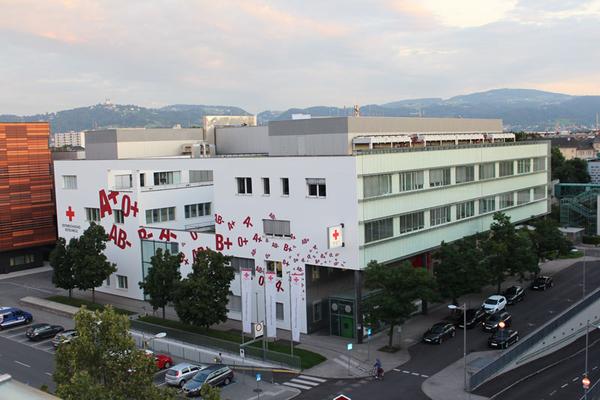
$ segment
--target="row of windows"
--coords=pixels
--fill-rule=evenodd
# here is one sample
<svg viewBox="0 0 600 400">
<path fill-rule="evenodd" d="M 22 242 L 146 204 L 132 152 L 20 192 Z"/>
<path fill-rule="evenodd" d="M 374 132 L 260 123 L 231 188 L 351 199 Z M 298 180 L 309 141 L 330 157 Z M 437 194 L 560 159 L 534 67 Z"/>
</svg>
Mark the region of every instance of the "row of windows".
<svg viewBox="0 0 600 400">
<path fill-rule="evenodd" d="M 155 186 L 168 185 L 172 185 L 181 183 L 181 171 L 166 171 L 162 172 L 153 172 L 153 182 Z M 189 170 L 189 183 L 207 183 L 213 181 L 213 170 Z M 114 176 L 114 185 L 115 189 L 130 189 L 133 185 L 133 174 L 120 174 Z M 77 175 L 63 175 L 63 189 L 77 189 Z M 140 173 L 140 186 L 145 188 L 146 184 L 145 173 Z"/>
<path fill-rule="evenodd" d="M 175 207 L 166 207 L 164 208 L 152 209 L 146 210 L 146 223 L 149 224 L 176 220 Z M 211 202 L 206 203 L 202 203 L 186 205 L 184 206 L 185 216 L 186 219 L 211 215 Z M 85 208 L 86 221 L 93 222 L 100 222 L 100 212 L 99 208 Z M 124 222 L 123 210 L 113 209 L 114 221 L 117 224 L 123 224 Z"/>
<path fill-rule="evenodd" d="M 306 178 L 307 197 L 324 198 L 326 197 L 326 180 L 323 178 Z M 254 194 L 253 193 L 252 177 L 236 177 L 237 194 L 248 195 Z M 290 196 L 290 187 L 289 178 L 280 178 L 280 188 L 282 196 Z M 261 178 L 262 184 L 262 191 L 263 195 L 270 195 L 271 191 L 270 178 L 266 177 Z"/>
<path fill-rule="evenodd" d="M 516 198 L 516 205 L 520 205 L 528 203 L 532 201 L 531 192 L 530 188 L 514 192 L 503 193 L 496 196 L 490 196 L 476 200 L 472 200 L 451 205 L 446 205 L 428 210 L 430 227 L 441 225 L 452 221 L 451 211 L 452 207 L 456 207 L 456 220 L 460 220 L 475 216 L 476 212 L 476 201 L 478 204 L 478 214 L 484 214 L 511 207 L 515 205 L 515 196 Z M 392 237 L 394 236 L 394 216 L 367 222 L 364 225 L 365 243 L 367 243 Z M 425 229 L 425 211 L 412 212 L 414 213 L 404 214 L 399 216 L 399 234 Z M 533 201 L 539 200 L 545 198 L 546 194 L 546 186 L 533 187 Z"/>
<path fill-rule="evenodd" d="M 14 256 L 9 258 L 9 266 L 11 267 L 34 263 L 35 259 L 34 254 L 22 254 L 24 255 L 20 255 Z"/>
<path fill-rule="evenodd" d="M 399 191 L 404 192 L 424 189 L 425 185 L 425 174 L 428 173 L 430 188 L 451 185 L 451 167 L 426 170 L 399 172 Z M 455 166 L 455 183 L 458 184 L 471 182 L 475 181 L 475 168 L 478 167 L 478 180 L 496 179 L 496 162 L 490 162 L 477 165 Z M 386 195 L 392 193 L 392 174 L 381 174 L 363 177 L 363 197 L 368 198 Z M 514 175 L 514 167 L 515 161 L 498 161 L 498 177 L 504 177 Z M 532 172 L 532 159 L 517 159 L 517 173 L 522 174 Z M 533 172 L 545 170 L 546 157 L 533 158 Z"/>
<path fill-rule="evenodd" d="M 128 280 L 127 276 L 121 275 L 116 275 L 116 280 L 117 286 L 115 286 L 119 289 L 128 289 Z M 105 284 L 106 286 L 110 287 L 111 283 L 111 281 L 110 276 L 106 279 Z"/>
</svg>

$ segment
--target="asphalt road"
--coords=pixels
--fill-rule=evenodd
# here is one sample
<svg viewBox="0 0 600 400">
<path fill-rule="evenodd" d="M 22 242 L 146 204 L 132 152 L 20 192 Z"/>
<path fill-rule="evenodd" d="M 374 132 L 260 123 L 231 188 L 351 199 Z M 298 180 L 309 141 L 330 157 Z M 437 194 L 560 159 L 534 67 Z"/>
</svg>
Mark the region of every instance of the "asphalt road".
<svg viewBox="0 0 600 400">
<path fill-rule="evenodd" d="M 429 399 L 421 390 L 421 385 L 426 378 L 438 372 L 462 357 L 462 330 L 458 330 L 456 337 L 438 346 L 418 343 L 408 348 L 412 359 L 395 370 L 390 370 L 390 366 L 383 365 L 386 370 L 384 381 L 375 381 L 371 379 L 353 380 L 333 380 L 303 392 L 297 399 L 329 400 L 341 393 L 348 395 L 354 400 L 371 399 L 376 392 L 378 399 Z M 559 272 L 554 276 L 555 286 L 543 293 L 526 289 L 525 300 L 507 308 L 513 316 L 513 329 L 517 329 L 522 338 L 582 297 L 582 270 L 580 262 Z M 467 331 L 467 347 L 469 352 L 489 350 L 486 343 L 489 336 L 478 327 Z M 590 291 L 600 286 L 600 262 L 588 262 L 586 289 Z"/>
</svg>

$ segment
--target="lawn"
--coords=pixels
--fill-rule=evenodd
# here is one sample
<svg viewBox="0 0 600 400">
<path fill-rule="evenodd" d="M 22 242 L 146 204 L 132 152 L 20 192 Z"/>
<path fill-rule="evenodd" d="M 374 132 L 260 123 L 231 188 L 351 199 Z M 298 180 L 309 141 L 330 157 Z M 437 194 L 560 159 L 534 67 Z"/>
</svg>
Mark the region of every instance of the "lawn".
<svg viewBox="0 0 600 400">
<path fill-rule="evenodd" d="M 70 298 L 67 296 L 56 295 L 45 298 L 47 300 L 71 306 L 76 307 L 86 306 L 87 309 L 94 311 L 104 309 L 105 305 L 97 303 L 92 302 L 87 300 L 75 298 Z M 115 307 L 112 308 L 118 313 L 125 315 L 132 315 L 136 313 Z"/>
</svg>

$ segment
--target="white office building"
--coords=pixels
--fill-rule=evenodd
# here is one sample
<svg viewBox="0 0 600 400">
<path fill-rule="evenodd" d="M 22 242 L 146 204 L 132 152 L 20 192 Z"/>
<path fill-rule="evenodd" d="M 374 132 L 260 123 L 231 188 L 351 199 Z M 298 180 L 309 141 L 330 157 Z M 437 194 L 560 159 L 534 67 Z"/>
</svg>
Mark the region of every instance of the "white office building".
<svg viewBox="0 0 600 400">
<path fill-rule="evenodd" d="M 431 269 L 431 252 L 443 241 L 449 242 L 488 229 L 495 211 L 505 211 L 515 223 L 549 212 L 548 186 L 550 145 L 546 142 L 514 142 L 513 135 L 502 133 L 501 120 L 339 117 L 272 122 L 262 133 L 253 131 L 261 142 L 259 154 L 60 161 L 54 163 L 59 237 L 79 236 L 92 220 L 103 225 L 112 238 L 105 252 L 119 270 L 97 290 L 142 300 L 139 284 L 157 247 L 183 253 L 182 276 L 190 272 L 195 252 L 207 247 L 231 256 L 233 269 L 252 268 L 253 296 L 252 321 L 265 321 L 265 278 L 270 271 L 276 279 L 276 328 L 290 329 L 291 304 L 299 308 L 294 317 L 304 334 L 323 329 L 335 335 L 355 337 L 362 318 L 359 300 L 368 294 L 361 290 L 361 272 L 372 259 L 386 264 L 407 261 Z M 241 276 L 236 273 L 229 305 L 229 318 L 241 319 Z M 290 277 L 300 277 L 301 290 L 290 294 Z M 236 133 L 246 135 L 243 128 L 227 129 L 228 140 Z M 219 155 L 219 128 L 214 131 Z"/>
</svg>

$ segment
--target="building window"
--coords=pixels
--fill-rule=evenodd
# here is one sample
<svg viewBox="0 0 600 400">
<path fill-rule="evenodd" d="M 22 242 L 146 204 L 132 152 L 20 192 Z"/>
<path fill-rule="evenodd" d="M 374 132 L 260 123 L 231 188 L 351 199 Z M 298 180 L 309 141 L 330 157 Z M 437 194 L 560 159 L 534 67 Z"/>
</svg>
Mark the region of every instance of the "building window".
<svg viewBox="0 0 600 400">
<path fill-rule="evenodd" d="M 424 185 L 424 171 L 411 171 L 409 172 L 404 172 L 399 174 L 400 180 L 400 192 L 409 191 L 423 189 Z"/>
<path fill-rule="evenodd" d="M 517 172 L 518 174 L 529 173 L 531 169 L 531 159 L 519 159 L 521 160 L 517 160 Z"/>
<path fill-rule="evenodd" d="M 175 220 L 175 207 L 168 207 L 164 208 L 146 210 L 146 224 L 158 223 Z"/>
<path fill-rule="evenodd" d="M 241 269 L 251 269 L 252 271 L 252 275 L 256 274 L 255 273 L 255 263 L 254 259 L 250 258 L 232 257 L 230 263 L 232 268 L 234 272 L 239 273 Z"/>
<path fill-rule="evenodd" d="M 77 176 L 73 175 L 63 175 L 63 189 L 77 189 Z"/>
<path fill-rule="evenodd" d="M 115 189 L 128 189 L 132 187 L 132 179 L 133 179 L 131 174 L 126 174 L 122 175 L 115 175 L 114 180 L 115 178 Z"/>
<path fill-rule="evenodd" d="M 86 221 L 91 222 L 99 222 L 100 220 L 100 209 L 98 208 L 85 208 L 86 217 Z"/>
<path fill-rule="evenodd" d="M 270 195 L 270 180 L 268 177 L 264 177 L 262 178 L 263 188 L 263 194 L 266 195 Z"/>
<path fill-rule="evenodd" d="M 429 181 L 430 187 L 436 187 L 450 185 L 450 168 L 442 168 L 438 169 L 433 169 L 429 171 Z"/>
<path fill-rule="evenodd" d="M 391 185 L 391 174 L 385 174 L 379 175 L 367 176 L 363 177 L 363 197 L 366 198 L 380 196 L 390 194 L 392 190 Z"/>
<path fill-rule="evenodd" d="M 249 177 L 238 177 L 236 178 L 237 186 L 237 193 L 240 194 L 252 194 L 252 179 Z"/>
<path fill-rule="evenodd" d="M 281 182 L 282 194 L 284 196 L 289 196 L 289 178 L 281 178 Z"/>
<path fill-rule="evenodd" d="M 541 171 L 546 169 L 546 157 L 538 157 L 533 159 L 533 171 Z"/>
<path fill-rule="evenodd" d="M 189 173 L 189 182 L 192 183 L 205 183 L 212 182 L 213 180 L 213 171 L 211 170 L 190 170 Z"/>
<path fill-rule="evenodd" d="M 264 234 L 268 236 L 281 237 L 291 237 L 290 222 L 291 221 L 279 220 L 263 219 L 263 224 Z"/>
<path fill-rule="evenodd" d="M 121 210 L 113 210 L 114 220 L 115 223 L 118 224 L 123 224 L 124 222 L 124 218 L 123 211 Z"/>
<path fill-rule="evenodd" d="M 511 159 L 511 161 L 503 161 L 499 162 L 499 176 L 502 177 L 507 176 L 514 175 L 514 163 Z"/>
<path fill-rule="evenodd" d="M 546 197 L 546 186 L 539 186 L 534 188 L 534 200 L 538 200 L 542 199 Z"/>
<path fill-rule="evenodd" d="M 444 206 L 436 208 L 430 210 L 430 225 L 433 226 L 439 225 L 447 223 L 451 221 L 451 210 L 450 206 Z"/>
<path fill-rule="evenodd" d="M 241 312 L 242 308 L 241 303 L 241 296 L 230 294 L 228 297 L 228 305 L 227 307 L 229 311 L 237 312 Z"/>
<path fill-rule="evenodd" d="M 120 275 L 116 275 L 117 279 L 117 288 L 122 289 L 128 289 L 128 280 L 127 276 Z"/>
<path fill-rule="evenodd" d="M 311 197 L 326 198 L 326 183 L 325 179 L 321 178 L 306 178 L 306 181 L 308 189 L 308 196 Z"/>
<path fill-rule="evenodd" d="M 469 202 L 465 202 L 457 204 L 457 220 L 464 219 L 473 216 L 475 213 L 474 206 L 475 202 L 473 201 L 467 201 Z"/>
<path fill-rule="evenodd" d="M 280 302 L 276 302 L 276 319 L 281 321 L 284 320 L 284 304 Z"/>
<path fill-rule="evenodd" d="M 13 267 L 32 263 L 36 260 L 33 254 L 24 254 L 22 255 L 14 256 L 9 258 L 9 266 Z"/>
<path fill-rule="evenodd" d="M 406 214 L 399 217 L 400 223 L 400 234 L 409 232 L 419 230 L 424 228 L 424 212 L 416 212 L 414 213 Z"/>
<path fill-rule="evenodd" d="M 495 177 L 495 163 L 485 163 L 479 165 L 479 180 L 483 180 L 496 178 Z"/>
<path fill-rule="evenodd" d="M 512 207 L 514 204 L 514 196 L 512 192 L 508 192 L 510 193 L 505 193 L 500 195 L 499 198 L 499 209 L 503 209 L 505 208 Z"/>
<path fill-rule="evenodd" d="M 320 301 L 313 303 L 313 322 L 317 322 L 321 321 L 322 317 L 322 302 Z"/>
<path fill-rule="evenodd" d="M 283 277 L 282 276 L 282 262 L 278 261 L 265 260 L 266 266 L 266 268 L 268 272 L 276 272 L 276 276 L 279 278 Z"/>
<path fill-rule="evenodd" d="M 489 197 L 483 198 L 479 200 L 479 214 L 489 213 L 490 212 L 495 211 L 495 199 L 494 195 Z"/>
<path fill-rule="evenodd" d="M 145 187 L 145 173 L 140 173 L 139 177 L 140 179 L 140 187 Z"/>
<path fill-rule="evenodd" d="M 524 189 L 526 190 L 521 190 L 517 192 L 517 204 L 519 205 L 528 203 L 531 201 L 530 198 L 530 189 Z"/>
<path fill-rule="evenodd" d="M 165 185 L 180 184 L 180 175 L 181 175 L 180 171 L 168 171 L 164 172 L 154 172 L 154 185 L 157 186 L 161 185 Z"/>
<path fill-rule="evenodd" d="M 365 234 L 365 243 L 367 243 L 387 238 L 393 236 L 393 218 L 387 218 L 374 221 L 367 222 L 364 224 Z"/>
<path fill-rule="evenodd" d="M 211 202 L 206 203 L 190 204 L 184 206 L 185 217 L 186 219 L 207 216 L 211 214 Z"/>
<path fill-rule="evenodd" d="M 474 181 L 474 166 L 457 166 L 456 169 L 456 182 L 457 184 L 461 183 L 470 182 Z"/>
<path fill-rule="evenodd" d="M 321 276 L 321 272 L 320 268 L 316 266 L 312 266 L 311 271 L 311 282 L 315 282 L 319 280 Z"/>
<path fill-rule="evenodd" d="M 105 286 L 110 287 L 110 275 L 105 281 Z"/>
</svg>

